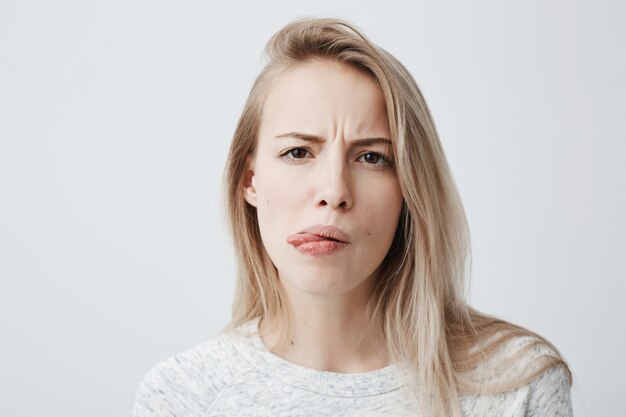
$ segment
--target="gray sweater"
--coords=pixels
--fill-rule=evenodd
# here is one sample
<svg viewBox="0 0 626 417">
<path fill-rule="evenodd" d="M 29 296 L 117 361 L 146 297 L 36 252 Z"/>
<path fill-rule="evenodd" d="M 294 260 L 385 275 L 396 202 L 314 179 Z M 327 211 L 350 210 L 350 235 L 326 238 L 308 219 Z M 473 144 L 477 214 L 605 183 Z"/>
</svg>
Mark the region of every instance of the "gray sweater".
<svg viewBox="0 0 626 417">
<path fill-rule="evenodd" d="M 267 349 L 258 335 L 258 318 L 246 323 L 234 331 L 221 334 L 156 364 L 142 379 L 136 392 L 132 417 L 176 417 L 251 416 L 403 416 L 416 415 L 405 398 L 399 376 L 402 371 L 397 364 L 364 373 L 336 373 L 307 368 L 290 362 L 274 354 Z M 564 369 L 557 367 L 546 371 L 529 384 L 505 393 L 490 395 L 461 395 L 460 401 L 463 414 L 468 417 L 573 416 L 569 388 Z"/>
</svg>

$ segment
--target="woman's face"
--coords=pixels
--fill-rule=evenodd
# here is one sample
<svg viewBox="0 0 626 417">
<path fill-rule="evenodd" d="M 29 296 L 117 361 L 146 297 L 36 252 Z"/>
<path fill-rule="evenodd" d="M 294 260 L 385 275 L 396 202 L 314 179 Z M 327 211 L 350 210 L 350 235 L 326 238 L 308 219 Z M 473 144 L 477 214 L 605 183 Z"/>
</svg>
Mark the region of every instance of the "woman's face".
<svg viewBox="0 0 626 417">
<path fill-rule="evenodd" d="M 250 157 L 244 193 L 246 201 L 256 207 L 261 236 L 265 247 L 277 270 L 283 286 L 316 295 L 342 295 L 376 279 L 375 272 L 391 245 L 401 211 L 403 199 L 392 161 L 393 156 L 383 94 L 376 83 L 357 69 L 335 61 L 325 60 L 302 64 L 283 73 L 272 84 L 265 101 L 255 154 Z M 348 245 L 327 242 L 303 244 L 299 249 L 293 245 L 318 237 L 297 234 L 312 225 L 335 225 L 347 234 Z M 308 140 L 302 135 L 316 136 L 319 140 Z M 366 142 L 368 138 L 387 139 Z M 329 248 L 338 247 L 336 251 L 323 251 Z"/>
</svg>

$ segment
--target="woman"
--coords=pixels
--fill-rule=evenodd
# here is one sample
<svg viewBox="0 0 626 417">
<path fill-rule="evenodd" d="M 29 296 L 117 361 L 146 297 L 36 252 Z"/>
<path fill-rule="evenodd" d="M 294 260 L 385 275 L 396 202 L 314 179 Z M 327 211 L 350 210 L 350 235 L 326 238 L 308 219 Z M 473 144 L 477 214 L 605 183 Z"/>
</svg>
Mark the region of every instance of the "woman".
<svg viewBox="0 0 626 417">
<path fill-rule="evenodd" d="M 333 18 L 295 20 L 273 36 L 266 49 L 269 60 L 253 86 L 234 134 L 225 175 L 229 218 L 239 266 L 232 320 L 220 335 L 155 365 L 143 379 L 136 394 L 134 416 L 211 416 L 390 415 L 475 416 L 572 415 L 570 398 L 571 372 L 556 348 L 540 335 L 472 309 L 463 299 L 464 278 L 469 252 L 469 236 L 463 209 L 426 103 L 411 75 L 393 56 L 370 41 L 355 25 Z"/>
</svg>

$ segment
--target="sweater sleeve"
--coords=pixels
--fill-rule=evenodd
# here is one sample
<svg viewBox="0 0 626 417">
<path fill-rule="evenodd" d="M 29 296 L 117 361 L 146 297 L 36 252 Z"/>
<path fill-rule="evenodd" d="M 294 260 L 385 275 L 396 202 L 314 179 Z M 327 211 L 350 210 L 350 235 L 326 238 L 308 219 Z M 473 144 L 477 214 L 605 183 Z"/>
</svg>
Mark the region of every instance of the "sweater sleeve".
<svg viewBox="0 0 626 417">
<path fill-rule="evenodd" d="M 538 378 L 531 383 L 528 402 L 525 417 L 573 417 L 573 412 L 571 402 L 571 387 L 568 381 L 566 370 L 561 366 L 555 366 L 541 374 Z"/>
<path fill-rule="evenodd" d="M 194 415 L 194 399 L 195 393 L 188 377 L 182 368 L 176 360 L 170 359 L 158 364 L 149 370 L 140 382 L 136 392 L 133 406 L 132 417 L 138 417 L 177 416 Z"/>
<path fill-rule="evenodd" d="M 218 340 L 210 340 L 166 359 L 153 366 L 141 380 L 135 394 L 132 417 L 141 417 L 181 416 L 190 417 L 202 416 L 204 412 L 217 397 L 219 393 L 227 384 L 226 382 L 234 371 L 230 366 L 232 353 L 228 345 Z"/>
</svg>

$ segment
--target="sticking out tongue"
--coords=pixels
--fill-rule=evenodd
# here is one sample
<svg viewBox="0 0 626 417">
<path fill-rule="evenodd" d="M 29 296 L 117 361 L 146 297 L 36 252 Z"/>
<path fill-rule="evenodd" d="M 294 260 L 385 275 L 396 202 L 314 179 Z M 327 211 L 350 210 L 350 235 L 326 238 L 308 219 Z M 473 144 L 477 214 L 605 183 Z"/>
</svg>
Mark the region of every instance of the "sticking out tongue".
<svg viewBox="0 0 626 417">
<path fill-rule="evenodd" d="M 312 234 L 305 233 L 301 234 L 296 234 L 288 236 L 287 241 L 290 245 L 297 246 L 301 244 L 309 242 L 328 241 L 337 241 L 334 239 L 328 238 Z"/>
</svg>

